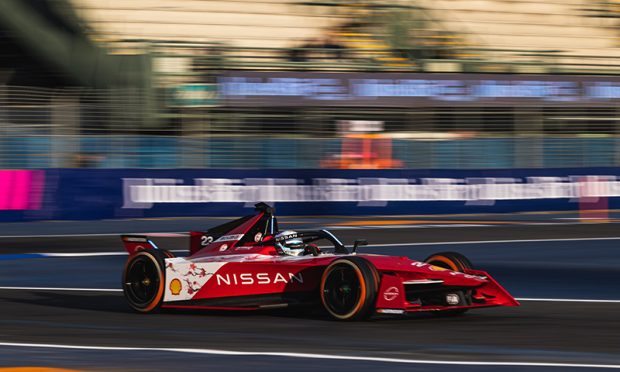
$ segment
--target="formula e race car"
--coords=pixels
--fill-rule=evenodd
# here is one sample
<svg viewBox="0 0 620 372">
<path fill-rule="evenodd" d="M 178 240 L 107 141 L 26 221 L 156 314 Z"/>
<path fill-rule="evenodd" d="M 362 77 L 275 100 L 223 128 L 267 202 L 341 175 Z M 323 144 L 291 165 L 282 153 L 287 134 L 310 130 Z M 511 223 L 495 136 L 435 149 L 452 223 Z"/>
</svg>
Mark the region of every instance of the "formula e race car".
<svg viewBox="0 0 620 372">
<path fill-rule="evenodd" d="M 188 257 L 175 257 L 170 251 L 159 249 L 147 236 L 123 235 L 122 239 L 129 256 L 124 269 L 122 285 L 125 296 L 131 307 L 140 312 L 148 313 L 163 308 L 183 308 L 225 310 L 253 310 L 297 306 L 320 306 L 334 318 L 341 320 L 358 320 L 367 318 L 375 314 L 402 314 L 416 312 L 431 312 L 441 315 L 457 315 L 474 308 L 497 306 L 519 306 L 518 302 L 484 271 L 474 270 L 470 262 L 462 255 L 452 252 L 437 253 L 420 262 L 403 257 L 356 253 L 357 248 L 367 242 L 357 239 L 350 252 L 340 240 L 327 230 L 305 231 L 279 231 L 273 208 L 264 203 L 257 203 L 256 213 L 210 229 L 204 232 L 190 232 L 190 247 Z M 321 240 L 329 247 L 316 245 Z"/>
</svg>

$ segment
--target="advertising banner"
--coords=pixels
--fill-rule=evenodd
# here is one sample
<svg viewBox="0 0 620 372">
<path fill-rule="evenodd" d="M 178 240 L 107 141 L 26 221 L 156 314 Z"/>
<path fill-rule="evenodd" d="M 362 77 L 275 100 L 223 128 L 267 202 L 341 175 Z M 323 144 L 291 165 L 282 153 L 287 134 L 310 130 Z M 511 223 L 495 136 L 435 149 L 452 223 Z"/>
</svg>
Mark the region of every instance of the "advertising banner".
<svg viewBox="0 0 620 372">
<path fill-rule="evenodd" d="M 0 221 L 18 221 L 28 219 L 38 219 L 44 217 L 44 210 L 46 207 L 43 202 L 46 188 L 46 178 L 45 171 L 41 170 L 0 170 Z"/>
<path fill-rule="evenodd" d="M 596 203 L 603 197 L 610 209 L 620 207 L 620 168 L 579 168 L 570 169 L 444 170 L 244 170 L 188 169 L 166 170 L 131 169 L 54 169 L 26 174 L 4 174 L 0 171 L 0 176 L 18 180 L 7 186 L 15 195 L 2 204 L 5 209 L 0 211 L 0 220 L 10 221 L 46 219 L 69 220 L 83 220 L 125 218 L 199 216 L 231 216 L 247 214 L 258 200 L 274 204 L 280 215 L 374 215 L 513 212 L 559 210 L 578 210 L 585 203 Z"/>
<path fill-rule="evenodd" d="M 218 93 L 219 103 L 224 106 L 271 107 L 294 106 L 298 107 L 315 106 L 321 107 L 328 106 L 348 107 L 355 106 L 373 107 L 498 106 L 516 105 L 527 106 L 560 106 L 564 105 L 588 107 L 617 106 L 620 101 L 620 77 L 612 76 L 515 75 L 501 74 L 375 73 L 351 73 L 230 71 L 222 74 L 218 80 Z"/>
</svg>

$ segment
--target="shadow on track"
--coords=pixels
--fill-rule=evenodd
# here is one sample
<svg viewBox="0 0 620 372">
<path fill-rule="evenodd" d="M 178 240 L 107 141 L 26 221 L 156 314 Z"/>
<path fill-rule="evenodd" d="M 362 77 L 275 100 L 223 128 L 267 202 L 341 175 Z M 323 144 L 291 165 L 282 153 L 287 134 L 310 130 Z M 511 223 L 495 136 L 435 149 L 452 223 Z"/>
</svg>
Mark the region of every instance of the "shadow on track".
<svg viewBox="0 0 620 372">
<path fill-rule="evenodd" d="M 4 301 L 20 304 L 59 308 L 64 309 L 81 310 L 114 313 L 136 314 L 148 318 L 152 314 L 140 314 L 132 309 L 126 302 L 122 295 L 101 294 L 97 295 L 87 294 L 76 294 L 42 291 L 26 291 L 27 295 L 23 298 L 3 298 Z M 297 306 L 284 309 L 265 309 L 245 311 L 239 310 L 170 309 L 160 309 L 154 314 L 173 315 L 183 317 L 206 317 L 210 316 L 234 319 L 241 319 L 254 320 L 257 316 L 275 319 L 279 318 L 286 319 L 312 320 L 343 323 L 332 318 L 319 306 Z M 439 321 L 444 322 L 451 319 L 457 320 L 465 318 L 476 319 L 479 314 L 469 313 L 457 316 L 443 317 L 430 313 L 421 313 L 417 314 L 409 314 L 404 316 L 376 315 L 365 322 L 375 322 L 415 320 L 419 322 L 430 321 Z M 497 316 L 491 315 L 491 319 Z M 476 313 L 481 312 L 477 309 Z"/>
<path fill-rule="evenodd" d="M 29 296 L 25 298 L 10 298 L 4 297 L 3 300 L 9 302 L 60 308 L 112 312 L 123 313 L 132 312 L 132 310 L 127 304 L 122 296 L 105 294 L 95 295 L 86 295 L 41 291 L 28 291 Z"/>
</svg>

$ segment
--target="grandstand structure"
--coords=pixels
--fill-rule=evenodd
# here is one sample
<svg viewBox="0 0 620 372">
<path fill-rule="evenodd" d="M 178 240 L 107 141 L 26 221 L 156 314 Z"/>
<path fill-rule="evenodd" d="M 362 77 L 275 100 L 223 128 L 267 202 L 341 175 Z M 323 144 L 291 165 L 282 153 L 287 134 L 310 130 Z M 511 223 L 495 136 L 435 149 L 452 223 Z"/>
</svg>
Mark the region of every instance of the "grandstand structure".
<svg viewBox="0 0 620 372">
<path fill-rule="evenodd" d="M 149 41 L 174 54 L 195 53 L 206 45 L 214 45 L 235 58 L 227 66 L 255 68 L 284 68 L 292 52 L 281 50 L 321 45 L 326 38 L 347 50 L 347 63 L 368 68 L 368 60 L 375 68 L 411 71 L 461 71 L 533 73 L 562 72 L 615 72 L 618 67 L 620 25 L 615 0 L 387 0 L 177 0 L 173 1 L 161 0 L 71 0 L 78 12 L 92 28 L 97 39 L 118 44 L 122 41 Z M 335 68 L 348 65 L 339 61 L 330 65 Z M 187 47 L 180 52 L 179 43 L 186 43 Z M 163 42 L 176 42 L 177 49 Z"/>
<path fill-rule="evenodd" d="M 620 57 L 620 13 L 616 13 L 618 3 L 614 1 L 569 0 L 416 0 L 432 11 L 435 16 L 441 20 L 443 26 L 451 30 L 457 30 L 462 35 L 481 46 L 492 48 L 498 48 L 547 50 L 551 54 L 557 55 L 555 63 L 570 65 L 573 70 L 586 69 L 592 66 L 605 67 L 616 63 L 614 59 Z"/>
<path fill-rule="evenodd" d="M 114 40 L 133 39 L 156 40 L 174 40 L 198 43 L 225 42 L 238 47 L 263 47 L 284 48 L 305 40 L 322 36 L 322 31 L 339 24 L 343 18 L 336 15 L 315 14 L 303 5 L 298 5 L 292 0 L 213 0 L 136 0 L 132 1 L 116 0 L 72 0 L 76 9 L 102 38 Z"/>
</svg>

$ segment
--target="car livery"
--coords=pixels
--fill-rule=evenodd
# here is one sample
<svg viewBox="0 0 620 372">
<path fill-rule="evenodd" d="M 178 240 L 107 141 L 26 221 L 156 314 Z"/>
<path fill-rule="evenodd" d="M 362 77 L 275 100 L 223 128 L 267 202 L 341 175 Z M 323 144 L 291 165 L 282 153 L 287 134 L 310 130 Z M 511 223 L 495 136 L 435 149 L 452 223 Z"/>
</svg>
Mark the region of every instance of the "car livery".
<svg viewBox="0 0 620 372">
<path fill-rule="evenodd" d="M 417 312 L 429 312 L 445 315 L 461 314 L 470 309 L 497 306 L 519 306 L 518 302 L 484 271 L 475 270 L 466 257 L 454 252 L 435 253 L 421 262 L 406 257 L 356 253 L 358 246 L 366 244 L 364 240 L 356 240 L 350 252 L 339 239 L 327 230 L 298 231 L 280 234 L 273 209 L 264 203 L 258 203 L 254 215 L 246 216 L 202 232 L 190 232 L 190 248 L 188 257 L 176 257 L 169 251 L 160 249 L 147 236 L 123 235 L 122 239 L 129 256 L 123 274 L 123 292 L 132 308 L 140 312 L 150 312 L 167 308 L 181 308 L 251 310 L 298 306 L 320 306 L 335 319 L 344 320 L 365 319 L 375 314 L 403 314 Z M 283 245 L 290 239 L 303 242 L 305 255 L 293 256 L 285 254 Z M 325 242 L 329 246 L 318 247 L 314 242 Z"/>
</svg>

